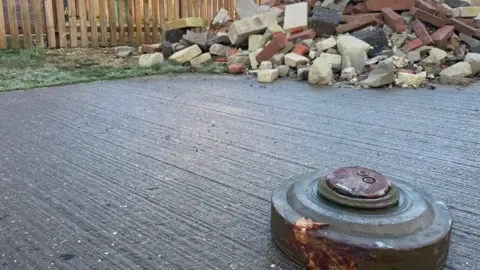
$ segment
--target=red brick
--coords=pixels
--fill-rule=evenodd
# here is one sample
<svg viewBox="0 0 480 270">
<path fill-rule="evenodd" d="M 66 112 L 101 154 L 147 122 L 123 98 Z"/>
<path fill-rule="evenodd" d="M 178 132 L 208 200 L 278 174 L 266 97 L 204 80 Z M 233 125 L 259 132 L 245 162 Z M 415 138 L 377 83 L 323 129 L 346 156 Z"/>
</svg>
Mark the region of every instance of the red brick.
<svg viewBox="0 0 480 270">
<path fill-rule="evenodd" d="M 228 49 L 227 47 L 226 56 L 228 57 L 237 53 L 238 51 L 238 49 L 236 48 L 229 47 Z"/>
<path fill-rule="evenodd" d="M 308 53 L 309 49 L 308 47 L 302 44 L 298 44 L 296 45 L 295 45 L 292 51 L 292 52 L 300 55 L 304 55 L 304 54 Z"/>
<path fill-rule="evenodd" d="M 466 35 L 471 36 L 475 36 L 476 32 L 477 29 L 474 27 L 472 27 L 461 21 L 455 18 L 456 19 L 451 19 L 451 23 L 457 31 Z"/>
<path fill-rule="evenodd" d="M 419 39 L 422 41 L 423 45 L 429 45 L 433 43 L 433 41 L 430 36 L 424 24 L 417 19 L 415 19 L 411 24 L 413 30 Z"/>
<path fill-rule="evenodd" d="M 346 15 L 351 15 L 353 14 L 353 10 L 354 6 L 352 3 L 348 3 L 345 9 L 344 10 L 343 14 Z"/>
<path fill-rule="evenodd" d="M 316 0 L 307 0 L 308 6 L 310 7 L 314 7 L 316 2 L 318 1 Z M 280 0 L 279 0 L 279 2 L 283 2 Z"/>
<path fill-rule="evenodd" d="M 225 57 L 220 57 L 215 60 L 215 61 L 219 63 L 227 63 L 228 61 L 229 60 Z"/>
<path fill-rule="evenodd" d="M 156 52 L 161 52 L 161 44 L 143 44 L 140 50 L 141 53 L 144 54 L 152 54 Z"/>
<path fill-rule="evenodd" d="M 267 5 L 271 7 L 280 5 L 282 2 L 281 0 L 271 0 L 267 3 L 269 4 Z"/>
<path fill-rule="evenodd" d="M 413 9 L 414 10 L 413 12 L 415 17 L 420 20 L 424 22 L 426 22 L 439 28 L 444 26 L 444 25 L 448 23 L 447 21 L 437 16 L 431 14 L 423 10 L 413 7 L 410 11 L 411 13 Z"/>
<path fill-rule="evenodd" d="M 405 31 L 405 28 L 402 17 L 397 13 L 390 8 L 383 8 L 382 11 L 384 22 L 391 28 L 398 33 L 401 33 Z"/>
<path fill-rule="evenodd" d="M 375 22 L 376 22 L 376 26 L 381 27 L 384 25 L 384 21 L 377 18 L 374 18 Z"/>
<path fill-rule="evenodd" d="M 290 35 L 288 39 L 289 41 L 296 42 L 297 40 L 310 39 L 315 39 L 316 35 L 316 31 L 313 29 L 309 29 L 298 33 Z"/>
<path fill-rule="evenodd" d="M 368 11 L 380 11 L 382 8 L 389 7 L 394 10 L 408 10 L 412 7 L 414 6 L 414 0 L 366 0 L 364 1 L 367 12 Z"/>
<path fill-rule="evenodd" d="M 438 30 L 431 34 L 431 38 L 436 46 L 439 47 L 443 47 L 447 44 L 448 40 L 452 35 L 454 32 L 454 27 L 451 25 L 447 25 L 443 27 L 438 29 Z"/>
<path fill-rule="evenodd" d="M 244 70 L 243 65 L 239 64 L 230 64 L 228 67 L 228 72 L 232 74 L 243 74 L 244 72 Z"/>
<path fill-rule="evenodd" d="M 370 13 L 351 15 L 342 15 L 340 18 L 340 22 L 343 23 L 347 23 L 358 20 L 364 18 L 370 18 L 370 17 L 382 19 L 383 17 L 383 15 L 382 14 L 378 12 L 379 13 Z"/>
<path fill-rule="evenodd" d="M 339 33 L 345 33 L 357 30 L 369 26 L 373 26 L 377 25 L 377 22 L 375 17 L 364 17 L 357 20 L 354 20 L 346 24 L 341 25 L 336 28 L 336 32 Z"/>
<path fill-rule="evenodd" d="M 435 14 L 437 12 L 437 8 L 429 3 L 423 0 L 416 0 L 415 5 L 417 8 L 425 11 L 431 14 Z"/>
<path fill-rule="evenodd" d="M 354 5 L 352 12 L 354 14 L 362 14 L 367 12 L 365 5 L 363 2 L 361 2 Z"/>
<path fill-rule="evenodd" d="M 283 33 L 279 32 L 274 36 L 272 36 L 272 41 L 266 46 L 263 49 L 258 55 L 257 53 L 256 59 L 259 63 L 263 61 L 266 61 L 270 59 L 288 43 L 288 40 Z"/>
<path fill-rule="evenodd" d="M 473 18 L 457 18 L 455 19 L 465 24 L 474 28 L 476 28 L 475 21 L 475 19 Z"/>
<path fill-rule="evenodd" d="M 299 33 L 305 30 L 304 27 L 295 27 L 287 30 L 290 34 L 294 34 Z"/>
<path fill-rule="evenodd" d="M 408 50 L 406 51 L 411 51 L 416 49 L 422 46 L 423 46 L 423 42 L 419 39 L 417 37 L 417 39 L 409 41 L 406 43 L 405 48 Z"/>
</svg>

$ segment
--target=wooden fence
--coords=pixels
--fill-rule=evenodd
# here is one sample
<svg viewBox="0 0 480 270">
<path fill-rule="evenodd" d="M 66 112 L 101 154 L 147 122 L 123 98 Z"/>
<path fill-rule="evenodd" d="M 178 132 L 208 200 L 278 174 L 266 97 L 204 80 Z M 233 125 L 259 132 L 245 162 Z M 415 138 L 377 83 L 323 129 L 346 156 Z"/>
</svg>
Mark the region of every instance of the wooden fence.
<svg viewBox="0 0 480 270">
<path fill-rule="evenodd" d="M 4 9 L 0 14 L 0 49 L 10 49 L 29 48 L 33 46 L 54 48 L 79 47 L 102 47 L 122 45 L 140 45 L 144 43 L 158 43 L 163 28 L 164 22 L 186 17 L 202 17 L 206 27 L 221 7 L 228 10 L 233 19 L 235 16 L 234 7 L 236 0 L 0 0 L 0 6 Z M 263 0 L 253 0 L 258 4 Z"/>
</svg>

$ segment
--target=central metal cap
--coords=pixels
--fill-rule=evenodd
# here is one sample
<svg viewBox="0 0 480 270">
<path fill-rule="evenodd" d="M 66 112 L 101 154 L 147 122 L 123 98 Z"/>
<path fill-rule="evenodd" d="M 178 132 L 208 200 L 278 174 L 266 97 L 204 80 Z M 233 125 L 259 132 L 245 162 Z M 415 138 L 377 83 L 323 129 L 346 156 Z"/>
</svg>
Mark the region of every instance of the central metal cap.
<svg viewBox="0 0 480 270">
<path fill-rule="evenodd" d="M 375 199 L 383 197 L 387 194 L 391 186 L 391 182 L 382 175 L 374 170 L 357 166 L 352 166 L 338 169 L 334 171 L 326 177 L 328 185 L 339 194 L 353 198 L 358 198 Z"/>
</svg>

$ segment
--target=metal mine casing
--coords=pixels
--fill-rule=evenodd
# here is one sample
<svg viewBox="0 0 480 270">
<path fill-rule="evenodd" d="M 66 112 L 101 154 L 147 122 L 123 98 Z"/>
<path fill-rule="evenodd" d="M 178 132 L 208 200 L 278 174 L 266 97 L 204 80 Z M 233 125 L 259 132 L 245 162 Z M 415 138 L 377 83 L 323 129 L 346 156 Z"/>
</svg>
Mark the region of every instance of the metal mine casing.
<svg viewBox="0 0 480 270">
<path fill-rule="evenodd" d="M 272 194 L 271 230 L 273 239 L 280 249 L 295 261 L 309 269 L 344 270 L 368 270 L 373 269 L 390 270 L 428 270 L 441 269 L 447 259 L 452 225 L 452 219 L 444 203 L 435 199 L 427 193 L 402 181 L 396 180 L 392 182 L 376 171 L 360 167 L 348 167 L 339 169 L 326 176 L 317 171 L 291 178 L 283 182 Z"/>
</svg>

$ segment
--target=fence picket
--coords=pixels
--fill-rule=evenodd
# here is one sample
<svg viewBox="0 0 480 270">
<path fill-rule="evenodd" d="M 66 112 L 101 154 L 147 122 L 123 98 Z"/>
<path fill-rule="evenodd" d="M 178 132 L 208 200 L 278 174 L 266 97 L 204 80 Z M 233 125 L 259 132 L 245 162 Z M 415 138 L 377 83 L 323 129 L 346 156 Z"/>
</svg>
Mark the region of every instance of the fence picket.
<svg viewBox="0 0 480 270">
<path fill-rule="evenodd" d="M 128 38 L 130 45 L 134 45 L 135 41 L 134 36 L 134 19 L 133 21 L 134 15 L 134 11 L 133 0 L 127 0 L 127 10 L 128 8 L 127 16 L 128 34 Z"/>
<path fill-rule="evenodd" d="M 76 5 L 75 0 L 68 0 L 68 22 L 70 33 L 70 46 L 73 48 L 77 47 L 77 32 L 76 13 Z"/>
<path fill-rule="evenodd" d="M 45 0 L 44 5 L 45 13 L 45 17 L 47 32 L 47 37 L 48 47 L 52 48 L 56 47 L 56 38 L 55 33 L 54 20 L 53 5 L 52 0 Z"/>
<path fill-rule="evenodd" d="M 158 0 L 152 0 L 152 14 L 153 18 L 152 31 L 152 35 L 153 43 L 155 44 L 159 42 L 158 35 L 158 22 L 159 18 L 158 9 Z"/>
<path fill-rule="evenodd" d="M 108 8 L 107 6 L 108 11 L 108 15 L 110 32 L 110 42 L 111 46 L 116 46 L 117 42 L 116 34 L 117 30 L 116 26 L 115 9 L 115 4 L 114 0 L 108 0 Z"/>
<path fill-rule="evenodd" d="M 29 5 L 28 0 L 22 0 L 20 1 L 21 15 L 23 34 L 23 44 L 25 48 L 30 48 L 32 45 L 32 37 L 30 19 L 29 9 Z"/>
<path fill-rule="evenodd" d="M 98 33 L 96 15 L 97 9 L 96 2 L 97 4 L 96 0 L 90 0 L 89 11 L 89 15 L 91 34 L 91 42 L 93 47 L 97 47 L 98 45 Z"/>
<path fill-rule="evenodd" d="M 11 39 L 12 47 L 14 49 L 19 49 L 20 47 L 20 43 L 18 29 L 16 11 L 16 4 L 14 0 L 7 0 L 7 10 L 9 23 Z"/>
<path fill-rule="evenodd" d="M 88 34 L 87 23 L 86 8 L 85 1 L 82 1 L 82 0 L 78 2 L 78 11 L 80 19 L 80 23 L 81 41 L 81 46 L 83 47 L 87 47 L 88 45 Z"/>
<path fill-rule="evenodd" d="M 118 3 L 118 15 L 119 35 L 119 44 L 121 45 L 125 45 L 125 1 L 123 0 L 118 0 L 117 5 Z"/>
<path fill-rule="evenodd" d="M 149 2 L 148 0 L 144 0 L 144 17 L 143 21 L 144 25 L 144 38 L 145 42 L 143 43 L 149 44 L 151 43 L 150 38 L 150 25 L 149 6 Z"/>
<path fill-rule="evenodd" d="M 141 6 L 142 0 L 135 0 L 135 16 L 136 34 L 136 39 L 137 45 L 141 45 L 142 43 L 142 34 L 141 15 Z"/>
<path fill-rule="evenodd" d="M 63 0 L 56 0 L 57 21 L 57 27 L 59 35 L 59 46 L 64 49 L 67 45 L 66 33 L 65 22 L 65 9 L 64 5 Z"/>
<path fill-rule="evenodd" d="M 107 45 L 108 47 L 107 31 L 107 27 L 106 10 L 106 0 L 99 0 L 98 2 L 98 6 L 100 22 L 101 42 L 102 46 L 106 47 Z"/>
<path fill-rule="evenodd" d="M 40 1 L 32 1 L 35 25 L 34 26 L 35 38 L 36 42 L 36 46 L 41 47 L 45 47 L 43 33 L 42 12 L 40 4 Z"/>
<path fill-rule="evenodd" d="M 0 13 L 0 49 L 7 49 L 7 40 L 5 28 L 5 22 L 3 10 Z M 3 0 L 0 0 L 0 5 L 3 9 Z"/>
</svg>

